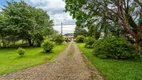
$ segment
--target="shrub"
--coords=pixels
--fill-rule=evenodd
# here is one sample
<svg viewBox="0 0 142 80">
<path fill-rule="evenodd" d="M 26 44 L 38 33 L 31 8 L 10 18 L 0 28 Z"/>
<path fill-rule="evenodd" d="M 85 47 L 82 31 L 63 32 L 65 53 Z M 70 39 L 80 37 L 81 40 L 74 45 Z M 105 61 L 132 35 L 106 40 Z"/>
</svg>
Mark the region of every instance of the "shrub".
<svg viewBox="0 0 142 80">
<path fill-rule="evenodd" d="M 45 52 L 49 52 L 53 49 L 54 45 L 53 42 L 50 41 L 50 40 L 46 38 L 43 42 L 41 46 Z"/>
<path fill-rule="evenodd" d="M 59 34 L 55 36 L 54 40 L 56 44 L 62 44 L 64 41 L 64 39 L 62 35 L 60 34 Z"/>
<path fill-rule="evenodd" d="M 78 43 L 83 43 L 85 38 L 83 37 L 85 36 L 80 35 L 78 36 L 77 36 L 75 41 Z"/>
<path fill-rule="evenodd" d="M 24 56 L 25 52 L 25 49 L 19 47 L 17 51 L 17 52 L 21 57 Z"/>
<path fill-rule="evenodd" d="M 92 37 L 87 37 L 85 40 L 85 47 L 88 48 L 93 48 L 93 46 L 95 39 Z"/>
<path fill-rule="evenodd" d="M 137 56 L 137 52 L 136 47 L 124 38 L 119 38 L 113 37 L 111 38 L 107 38 L 96 41 L 95 41 L 94 45 L 94 49 L 93 51 L 94 55 L 99 57 L 102 58 L 106 58 L 121 59 L 126 59 L 135 58 Z"/>
</svg>

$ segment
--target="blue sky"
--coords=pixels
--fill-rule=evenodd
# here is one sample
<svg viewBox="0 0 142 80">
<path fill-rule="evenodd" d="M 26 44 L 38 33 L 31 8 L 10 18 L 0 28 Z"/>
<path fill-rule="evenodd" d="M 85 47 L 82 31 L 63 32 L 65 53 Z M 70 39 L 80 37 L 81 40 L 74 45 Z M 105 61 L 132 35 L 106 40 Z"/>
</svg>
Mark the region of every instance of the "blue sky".
<svg viewBox="0 0 142 80">
<path fill-rule="evenodd" d="M 0 0 L 0 6 L 6 5 L 6 0 Z"/>
<path fill-rule="evenodd" d="M 48 13 L 50 17 L 54 22 L 55 26 L 54 25 L 54 29 L 60 32 L 60 25 L 61 23 L 65 24 L 63 26 L 63 33 L 72 33 L 74 32 L 75 24 L 75 20 L 73 20 L 71 16 L 70 17 L 69 13 L 66 13 L 62 10 L 66 10 L 64 9 L 65 5 L 65 1 L 64 3 L 63 0 L 24 0 L 25 2 L 32 6 L 43 9 L 44 10 L 48 11 Z M 1 7 L 4 5 L 6 5 L 6 0 L 2 0 L 0 0 L 0 10 L 1 12 Z M 14 0 L 17 1 L 21 1 L 19 0 Z M 11 1 L 9 0 L 7 0 L 7 1 Z"/>
<path fill-rule="evenodd" d="M 11 1 L 9 0 L 0 0 L 0 6 L 6 5 L 7 4 L 6 1 Z M 21 1 L 19 0 L 14 0 L 17 1 Z"/>
</svg>

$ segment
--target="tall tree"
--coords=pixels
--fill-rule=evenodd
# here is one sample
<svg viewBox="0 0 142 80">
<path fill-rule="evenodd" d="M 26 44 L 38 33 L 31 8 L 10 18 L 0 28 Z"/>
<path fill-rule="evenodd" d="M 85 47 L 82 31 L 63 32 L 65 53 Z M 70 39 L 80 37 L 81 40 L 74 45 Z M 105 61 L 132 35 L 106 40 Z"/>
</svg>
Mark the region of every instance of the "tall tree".
<svg viewBox="0 0 142 80">
<path fill-rule="evenodd" d="M 44 36 L 50 35 L 53 31 L 53 27 L 52 26 L 54 25 L 52 20 L 50 20 L 50 18 L 46 11 L 44 11 L 41 9 L 36 8 L 29 5 L 22 0 L 19 2 L 14 1 L 12 0 L 11 2 L 7 2 L 8 5 L 3 7 L 2 10 L 1 14 L 0 15 L 0 31 L 1 31 L 0 35 L 2 39 L 6 40 L 8 38 L 10 40 L 14 40 L 12 39 L 18 40 L 22 39 L 23 40 L 27 40 L 31 46 L 33 45 L 35 41 L 39 44 L 40 44 L 42 39 L 43 39 L 43 35 Z"/>
<path fill-rule="evenodd" d="M 65 0 L 66 4 L 66 11 L 69 11 L 73 17 L 77 19 L 77 23 L 81 25 L 88 24 L 90 20 L 93 20 L 94 18 L 105 19 L 106 22 L 111 23 L 114 27 L 112 28 L 116 28 L 116 26 L 117 26 L 121 27 L 117 29 L 119 29 L 122 28 L 122 30 L 126 32 L 127 36 L 128 36 L 134 40 L 132 41 L 135 41 L 137 47 L 141 52 L 141 45 L 142 41 L 141 37 L 142 33 L 142 1 L 140 0 Z M 92 23 L 93 24 L 95 21 Z"/>
</svg>

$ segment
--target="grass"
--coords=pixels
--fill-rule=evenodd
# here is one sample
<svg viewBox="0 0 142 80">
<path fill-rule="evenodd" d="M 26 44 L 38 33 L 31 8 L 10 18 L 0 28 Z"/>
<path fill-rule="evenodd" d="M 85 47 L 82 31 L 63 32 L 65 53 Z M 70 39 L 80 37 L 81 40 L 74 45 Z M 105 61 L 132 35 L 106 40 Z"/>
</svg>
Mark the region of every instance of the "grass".
<svg viewBox="0 0 142 80">
<path fill-rule="evenodd" d="M 49 53 L 44 53 L 42 49 L 43 48 L 37 47 L 30 47 L 24 48 L 26 51 L 25 56 L 21 57 L 19 55 L 16 51 L 17 51 L 17 48 L 4 48 L 0 49 L 0 75 L 15 71 L 26 68 L 37 65 L 41 64 L 46 63 L 53 60 L 56 56 L 57 55 L 65 48 L 67 44 L 65 43 L 61 45 L 56 45 L 53 50 Z"/>
<path fill-rule="evenodd" d="M 92 55 L 92 49 L 85 48 L 83 43 L 78 44 L 79 47 L 83 53 L 99 71 L 104 75 L 107 80 L 142 80 L 142 63 L 140 59 L 140 61 L 128 60 L 121 60 L 105 59 L 101 59 L 96 57 Z"/>
</svg>

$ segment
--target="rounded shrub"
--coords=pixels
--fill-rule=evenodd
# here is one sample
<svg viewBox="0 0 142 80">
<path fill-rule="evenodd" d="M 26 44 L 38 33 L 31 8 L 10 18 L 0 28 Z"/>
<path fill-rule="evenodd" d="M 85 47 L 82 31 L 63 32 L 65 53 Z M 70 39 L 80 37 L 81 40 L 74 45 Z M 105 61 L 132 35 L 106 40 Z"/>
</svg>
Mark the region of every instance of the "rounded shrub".
<svg viewBox="0 0 142 80">
<path fill-rule="evenodd" d="M 64 37 L 60 34 L 59 34 L 55 36 L 54 40 L 56 44 L 62 44 L 64 41 Z"/>
<path fill-rule="evenodd" d="M 42 42 L 41 46 L 45 52 L 49 52 L 53 49 L 54 45 L 55 44 L 48 39 L 46 39 Z"/>
<path fill-rule="evenodd" d="M 85 37 L 81 35 L 80 35 L 76 37 L 75 42 L 79 43 L 83 43 L 85 39 Z"/>
<path fill-rule="evenodd" d="M 20 56 L 24 56 L 25 52 L 25 49 L 24 49 L 20 47 L 19 47 L 17 51 L 17 52 Z"/>
<path fill-rule="evenodd" d="M 95 46 L 93 46 L 95 39 L 92 37 L 87 37 L 85 40 L 85 47 L 88 48 L 93 48 Z"/>
<path fill-rule="evenodd" d="M 127 59 L 134 58 L 138 56 L 137 54 L 137 50 L 135 46 L 128 41 L 126 40 L 128 39 L 122 38 L 110 37 L 112 38 L 107 38 L 96 41 L 95 40 L 93 53 L 96 57 L 97 56 L 101 58 L 105 58 L 120 59 Z"/>
</svg>

